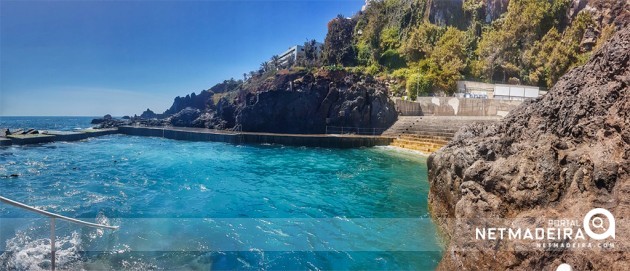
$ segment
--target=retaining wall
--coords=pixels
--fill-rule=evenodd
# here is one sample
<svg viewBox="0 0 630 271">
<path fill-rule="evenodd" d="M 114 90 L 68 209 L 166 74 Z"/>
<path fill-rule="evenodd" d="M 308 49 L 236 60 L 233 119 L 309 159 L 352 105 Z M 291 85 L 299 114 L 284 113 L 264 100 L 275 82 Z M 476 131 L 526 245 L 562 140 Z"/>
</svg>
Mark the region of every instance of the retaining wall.
<svg viewBox="0 0 630 271">
<path fill-rule="evenodd" d="M 493 99 L 460 98 L 454 97 L 419 97 L 415 102 L 398 100 L 395 101 L 397 108 L 402 115 L 419 116 L 425 115 L 442 116 L 499 116 L 503 117 L 512 110 L 521 104 L 523 101 L 516 101 Z"/>
</svg>

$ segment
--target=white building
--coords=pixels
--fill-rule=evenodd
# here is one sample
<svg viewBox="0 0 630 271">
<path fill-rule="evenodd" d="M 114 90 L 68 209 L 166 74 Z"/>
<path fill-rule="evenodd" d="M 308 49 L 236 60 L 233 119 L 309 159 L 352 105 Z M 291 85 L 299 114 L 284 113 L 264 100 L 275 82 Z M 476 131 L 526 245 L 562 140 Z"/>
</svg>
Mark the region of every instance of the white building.
<svg viewBox="0 0 630 271">
<path fill-rule="evenodd" d="M 289 48 L 289 49 L 278 55 L 279 59 L 279 61 L 278 61 L 280 65 L 286 67 L 291 62 L 295 63 L 299 57 L 304 56 L 305 54 L 303 45 L 296 45 Z M 321 53 L 323 47 L 322 43 L 317 42 L 315 48 L 316 46 L 316 52 L 317 54 Z"/>
<path fill-rule="evenodd" d="M 494 99 L 509 100 L 523 100 L 536 98 L 542 95 L 539 87 L 534 86 L 516 85 L 496 84 L 494 88 L 493 97 Z"/>
<path fill-rule="evenodd" d="M 458 96 L 469 98 L 485 98 L 507 100 L 523 100 L 536 98 L 545 94 L 547 91 L 541 91 L 539 87 L 535 86 L 499 84 L 493 84 L 470 81 L 457 81 L 458 91 Z"/>
</svg>

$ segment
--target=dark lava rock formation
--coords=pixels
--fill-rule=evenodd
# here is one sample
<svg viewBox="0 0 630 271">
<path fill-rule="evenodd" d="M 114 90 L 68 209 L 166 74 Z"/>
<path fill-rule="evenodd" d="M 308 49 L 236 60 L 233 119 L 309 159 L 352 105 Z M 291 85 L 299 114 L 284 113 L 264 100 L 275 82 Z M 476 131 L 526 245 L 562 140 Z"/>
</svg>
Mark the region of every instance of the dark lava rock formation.
<svg viewBox="0 0 630 271">
<path fill-rule="evenodd" d="M 110 114 L 108 114 L 101 118 L 92 119 L 91 124 L 95 124 L 96 125 L 92 128 L 99 129 L 112 128 L 121 126 L 125 125 L 129 125 L 133 122 L 129 119 L 117 119 L 113 118 Z"/>
<path fill-rule="evenodd" d="M 185 97 L 177 97 L 171 107 L 163 115 L 171 115 L 166 120 L 173 126 L 195 127 L 217 129 L 235 129 L 252 132 L 297 133 L 326 133 L 326 126 L 340 126 L 356 128 L 373 128 L 386 129 L 398 119 L 394 104 L 388 97 L 388 92 L 385 85 L 369 76 L 337 71 L 329 71 L 321 70 L 315 73 L 303 71 L 294 71 L 280 70 L 277 74 L 266 77 L 253 78 L 242 84 L 238 81 L 228 80 L 196 95 L 194 93 Z"/>
<path fill-rule="evenodd" d="M 147 110 L 143 112 L 140 116 L 140 118 L 145 119 L 153 119 L 158 118 L 158 114 L 157 114 L 148 108 L 147 109 Z"/>
<path fill-rule="evenodd" d="M 371 128 L 387 128 L 396 121 L 397 115 L 393 102 L 388 98 L 386 86 L 369 77 L 341 72 L 321 72 L 314 75 L 308 74 L 304 75 L 300 74 L 277 76 L 274 81 L 263 87 L 268 91 L 257 92 L 246 97 L 244 106 L 237 112 L 236 123 L 241 126 L 244 131 L 290 133 L 324 133 L 327 126 L 337 126 Z"/>
<path fill-rule="evenodd" d="M 201 111 L 195 108 L 187 107 L 174 115 L 169 119 L 171 124 L 174 126 L 187 127 L 203 127 L 203 123 L 196 121 L 201 115 Z"/>
<path fill-rule="evenodd" d="M 447 146 L 430 156 L 428 161 L 430 188 L 429 200 L 432 216 L 443 233 L 447 242 L 446 250 L 439 266 L 439 270 L 555 270 L 560 263 L 568 263 L 576 270 L 630 270 L 630 233 L 627 220 L 630 214 L 630 26 L 617 32 L 613 38 L 591 57 L 588 63 L 567 73 L 545 96 L 524 104 L 513 111 L 499 123 L 488 126 L 474 125 L 462 128 Z M 615 243 L 615 248 L 534 248 L 530 240 L 475 240 L 475 228 L 501 224 L 510 227 L 546 227 L 549 219 L 575 219 L 581 222 L 585 214 L 593 208 L 605 208 L 613 214 L 616 220 L 616 238 L 606 240 Z M 593 241 L 587 235 L 586 242 Z"/>
</svg>

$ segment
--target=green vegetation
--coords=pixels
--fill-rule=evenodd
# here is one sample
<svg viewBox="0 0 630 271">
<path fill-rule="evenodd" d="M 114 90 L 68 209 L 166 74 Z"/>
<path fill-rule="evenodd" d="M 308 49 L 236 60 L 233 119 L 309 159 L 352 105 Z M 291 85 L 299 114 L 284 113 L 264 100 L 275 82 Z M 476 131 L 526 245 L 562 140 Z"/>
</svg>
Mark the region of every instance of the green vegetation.
<svg viewBox="0 0 630 271">
<path fill-rule="evenodd" d="M 329 31 L 325 40 L 323 65 L 335 65 L 395 80 L 394 90 L 412 97 L 432 93 L 452 94 L 456 89 L 456 81 L 463 79 L 536 85 L 547 88 L 552 86 L 567 70 L 585 61 L 592 50 L 582 44 L 585 32 L 596 27 L 588 11 L 582 11 L 571 19 L 567 15 L 571 0 L 510 0 L 507 10 L 493 14 L 487 14 L 486 0 L 465 0 L 461 6 L 448 5 L 426 0 L 385 0 L 371 2 L 367 9 L 351 18 L 346 18 L 340 15 L 328 24 Z M 450 17 L 432 24 L 432 12 L 436 9 L 449 9 Z M 606 26 L 601 30 L 596 30 L 602 40 L 610 36 L 615 28 L 611 26 Z M 453 14 L 464 14 L 463 18 L 456 18 Z"/>
<path fill-rule="evenodd" d="M 355 23 L 354 20 L 345 18 L 341 15 L 340 15 L 328 23 L 328 33 L 326 37 L 323 52 L 324 63 L 330 65 L 338 65 L 351 66 L 355 64 L 356 58 L 353 43 L 352 45 L 353 35 L 353 31 Z"/>
<path fill-rule="evenodd" d="M 405 95 L 413 99 L 418 96 L 433 94 L 449 95 L 456 91 L 456 82 L 463 79 L 478 81 L 534 85 L 549 89 L 568 70 L 586 61 L 592 52 L 614 33 L 615 25 L 596 25 L 589 11 L 583 10 L 569 18 L 571 0 L 509 0 L 506 10 L 495 10 L 488 7 L 489 0 L 464 0 L 460 6 L 457 1 L 411 0 L 383 0 L 371 2 L 367 9 L 351 17 L 339 15 L 328 23 L 328 31 L 321 53 L 317 48 L 317 43 L 312 39 L 304 43 L 305 54 L 296 60 L 281 64 L 277 55 L 262 64 L 258 70 L 243 75 L 245 84 L 264 85 L 264 81 L 279 73 L 306 72 L 314 73 L 319 69 L 330 71 L 344 70 L 355 73 L 369 74 L 388 81 L 394 95 Z"/>
</svg>

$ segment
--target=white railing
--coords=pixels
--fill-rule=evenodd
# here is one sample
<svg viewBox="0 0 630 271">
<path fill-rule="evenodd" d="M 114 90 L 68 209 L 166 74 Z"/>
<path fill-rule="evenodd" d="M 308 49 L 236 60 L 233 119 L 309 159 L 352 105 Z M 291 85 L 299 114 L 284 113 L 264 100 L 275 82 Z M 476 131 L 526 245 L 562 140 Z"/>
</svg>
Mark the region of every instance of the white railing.
<svg viewBox="0 0 630 271">
<path fill-rule="evenodd" d="M 118 226 L 111 226 L 88 222 L 72 218 L 42 210 L 36 208 L 13 200 L 0 196 L 0 202 L 2 202 L 40 214 L 50 217 L 51 221 L 50 223 L 51 231 L 50 237 L 51 249 L 51 270 L 55 271 L 55 219 L 60 219 L 64 220 L 81 225 L 86 226 L 98 228 L 109 229 L 115 230 L 119 228 Z"/>
</svg>

